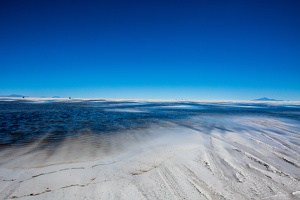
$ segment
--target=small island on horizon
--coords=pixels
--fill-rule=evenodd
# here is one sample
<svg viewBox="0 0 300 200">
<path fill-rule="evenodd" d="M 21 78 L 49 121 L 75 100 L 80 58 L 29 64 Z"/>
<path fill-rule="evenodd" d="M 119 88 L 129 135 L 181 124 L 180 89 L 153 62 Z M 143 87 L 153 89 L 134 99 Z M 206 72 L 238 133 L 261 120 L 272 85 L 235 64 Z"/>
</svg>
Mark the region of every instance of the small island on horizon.
<svg viewBox="0 0 300 200">
<path fill-rule="evenodd" d="M 264 97 L 256 99 L 252 100 L 254 101 L 283 101 L 285 100 L 280 100 L 268 98 L 267 97 Z"/>
</svg>

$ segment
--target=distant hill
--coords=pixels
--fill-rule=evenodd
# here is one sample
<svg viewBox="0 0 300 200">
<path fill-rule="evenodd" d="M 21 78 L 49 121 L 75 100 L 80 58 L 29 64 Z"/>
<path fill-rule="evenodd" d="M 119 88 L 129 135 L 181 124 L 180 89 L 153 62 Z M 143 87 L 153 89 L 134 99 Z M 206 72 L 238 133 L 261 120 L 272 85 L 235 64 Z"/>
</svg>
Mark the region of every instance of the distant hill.
<svg viewBox="0 0 300 200">
<path fill-rule="evenodd" d="M 13 94 L 9 95 L 0 95 L 0 97 L 24 97 L 24 95 L 16 94 Z"/>
<path fill-rule="evenodd" d="M 60 98 L 60 96 L 54 96 L 51 98 Z"/>
<path fill-rule="evenodd" d="M 24 98 L 22 97 L 27 97 L 29 96 L 25 96 L 20 94 L 12 94 L 10 95 L 0 95 L 0 97 L 7 97 L 5 98 L 10 97 L 16 98 L 17 97 Z"/>
<path fill-rule="evenodd" d="M 7 97 L 23 97 L 25 95 L 16 94 L 12 94 Z"/>
<path fill-rule="evenodd" d="M 272 99 L 265 97 L 261 98 L 252 100 L 255 101 L 284 101 L 282 100 Z"/>
</svg>

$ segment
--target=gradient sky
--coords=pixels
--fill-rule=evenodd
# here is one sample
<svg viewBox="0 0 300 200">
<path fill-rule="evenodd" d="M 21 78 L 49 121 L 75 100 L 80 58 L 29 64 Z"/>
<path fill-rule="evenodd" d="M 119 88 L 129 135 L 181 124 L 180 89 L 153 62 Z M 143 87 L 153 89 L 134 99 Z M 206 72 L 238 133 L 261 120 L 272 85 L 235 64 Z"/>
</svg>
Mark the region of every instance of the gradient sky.
<svg viewBox="0 0 300 200">
<path fill-rule="evenodd" d="M 295 100 L 300 100 L 300 1 L 276 0 L 199 1 L 177 0 L 101 1 L 25 0 L 0 0 L 0 94 L 4 95 L 16 93 L 31 96 L 70 96 L 74 97 L 155 98 L 211 99 L 252 99 L 266 96 L 272 98 Z"/>
</svg>

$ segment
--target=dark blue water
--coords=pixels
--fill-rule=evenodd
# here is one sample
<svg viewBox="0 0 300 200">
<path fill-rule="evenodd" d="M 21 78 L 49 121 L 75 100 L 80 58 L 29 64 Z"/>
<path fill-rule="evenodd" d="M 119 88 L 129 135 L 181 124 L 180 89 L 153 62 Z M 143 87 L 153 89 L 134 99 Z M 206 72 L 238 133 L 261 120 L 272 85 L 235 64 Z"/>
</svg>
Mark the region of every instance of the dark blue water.
<svg viewBox="0 0 300 200">
<path fill-rule="evenodd" d="M 102 101 L 72 101 L 60 102 L 50 101 L 40 102 L 21 100 L 23 101 L 0 101 L 0 149 L 16 146 L 20 146 L 30 144 L 42 139 L 41 144 L 47 145 L 58 143 L 64 139 L 78 136 L 83 134 L 96 136 L 95 135 L 115 133 L 117 132 L 121 134 L 123 130 L 134 130 L 147 128 L 152 124 L 158 124 L 166 121 L 189 127 L 193 129 L 208 133 L 212 127 L 227 130 L 226 127 L 219 127 L 215 124 L 201 123 L 197 125 L 189 123 L 189 119 L 195 116 L 207 116 L 220 118 L 225 118 L 231 116 L 247 116 L 280 118 L 293 120 L 300 123 L 300 105 L 274 105 L 266 103 L 206 103 L 184 102 L 160 102 L 156 103 L 150 102 L 117 102 L 101 100 Z"/>
</svg>

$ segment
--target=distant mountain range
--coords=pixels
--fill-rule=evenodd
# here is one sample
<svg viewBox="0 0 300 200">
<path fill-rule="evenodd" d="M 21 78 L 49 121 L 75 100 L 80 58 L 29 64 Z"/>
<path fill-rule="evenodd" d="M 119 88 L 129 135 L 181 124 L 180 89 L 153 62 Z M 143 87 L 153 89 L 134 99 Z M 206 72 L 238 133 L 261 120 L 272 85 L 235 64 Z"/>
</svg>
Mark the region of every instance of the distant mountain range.
<svg viewBox="0 0 300 200">
<path fill-rule="evenodd" d="M 252 100 L 255 101 L 284 101 L 282 100 L 272 99 L 265 97 L 261 98 Z"/>
<path fill-rule="evenodd" d="M 9 95 L 0 95 L 0 97 L 24 97 L 24 95 L 16 94 L 13 94 Z"/>
<path fill-rule="evenodd" d="M 260 98 L 252 100 L 253 101 L 282 101 L 284 100 L 270 99 L 272 98 L 263 97 L 261 98 Z M 13 94 L 9 95 L 0 95 L 0 97 L 20 97 L 20 98 L 24 97 L 28 97 L 29 96 L 25 96 L 20 94 Z M 54 96 L 51 98 L 62 98 L 59 96 Z M 41 96 L 43 97 L 39 97 L 42 98 L 46 98 L 45 96 Z"/>
</svg>

